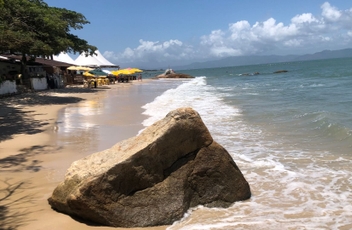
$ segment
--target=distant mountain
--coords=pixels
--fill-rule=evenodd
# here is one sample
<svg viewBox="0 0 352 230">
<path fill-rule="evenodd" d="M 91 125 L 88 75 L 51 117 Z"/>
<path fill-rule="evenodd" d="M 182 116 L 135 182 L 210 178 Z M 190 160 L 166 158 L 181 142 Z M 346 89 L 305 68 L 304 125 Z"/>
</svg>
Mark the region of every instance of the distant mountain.
<svg viewBox="0 0 352 230">
<path fill-rule="evenodd" d="M 343 58 L 347 58 L 352 57 L 352 49 L 344 49 L 340 50 L 326 50 L 312 54 L 301 55 L 292 61 L 300 61 L 315 60 L 326 59 Z"/>
<path fill-rule="evenodd" d="M 285 56 L 277 55 L 271 55 L 261 56 L 257 55 L 249 56 L 238 56 L 228 57 L 216 60 L 203 62 L 198 62 L 187 65 L 174 67 L 174 69 L 195 69 L 208 68 L 227 67 L 232 66 L 251 65 L 272 63 L 285 62 L 302 61 L 315 60 L 326 59 L 341 58 L 345 58 L 352 57 L 352 47 L 347 49 L 337 50 L 326 50 L 312 54 L 298 55 L 283 55 Z"/>
</svg>

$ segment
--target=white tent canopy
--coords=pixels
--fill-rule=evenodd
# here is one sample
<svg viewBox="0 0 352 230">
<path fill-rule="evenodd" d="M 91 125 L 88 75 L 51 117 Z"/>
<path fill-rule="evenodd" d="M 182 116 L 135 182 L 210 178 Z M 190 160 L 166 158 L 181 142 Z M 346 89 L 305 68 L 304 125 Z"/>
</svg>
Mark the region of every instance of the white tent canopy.
<svg viewBox="0 0 352 230">
<path fill-rule="evenodd" d="M 95 56 L 87 56 L 85 55 L 87 54 L 83 53 L 79 55 L 75 60 L 76 65 L 85 66 L 90 66 L 97 67 L 103 65 L 103 63 L 98 60 Z"/>
<path fill-rule="evenodd" d="M 118 67 L 118 66 L 110 62 L 103 57 L 101 53 L 98 50 L 94 52 L 98 55 L 89 56 L 91 55 L 86 56 L 86 53 L 81 53 L 77 58 L 75 61 L 75 64 L 78 65 L 84 66 L 99 67 Z"/>
<path fill-rule="evenodd" d="M 100 52 L 101 51 L 97 50 L 94 52 L 98 55 L 97 56 L 93 56 L 96 58 L 105 65 L 115 66 L 113 67 L 117 66 L 106 59 L 104 57 Z"/>
<path fill-rule="evenodd" d="M 68 63 L 74 65 L 75 65 L 75 61 L 66 53 L 62 52 L 58 55 L 53 56 L 53 58 L 56 62 L 57 61 Z"/>
</svg>

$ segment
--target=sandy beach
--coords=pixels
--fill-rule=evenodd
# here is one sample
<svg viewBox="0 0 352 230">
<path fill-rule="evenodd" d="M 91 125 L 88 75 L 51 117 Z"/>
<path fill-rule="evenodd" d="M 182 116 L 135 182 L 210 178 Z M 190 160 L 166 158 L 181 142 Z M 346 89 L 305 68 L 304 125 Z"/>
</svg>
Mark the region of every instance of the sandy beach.
<svg viewBox="0 0 352 230">
<path fill-rule="evenodd" d="M 140 103 L 144 103 L 138 97 L 138 90 L 133 90 L 135 84 L 143 84 L 140 82 L 134 82 L 106 86 L 94 89 L 87 89 L 76 87 L 32 93 L 27 93 L 0 99 L 0 168 L 1 175 L 0 180 L 0 229 L 16 229 L 20 230 L 31 229 L 117 229 L 108 227 L 88 224 L 52 210 L 47 201 L 57 184 L 63 180 L 65 172 L 72 162 L 85 156 L 97 150 L 102 150 L 120 141 L 136 135 L 143 127 L 141 123 L 144 118 L 141 112 Z M 58 131 L 60 124 L 57 119 L 59 114 L 65 113 L 65 109 L 73 105 L 77 106 L 84 105 L 88 103 L 97 105 L 108 97 L 112 91 L 116 97 L 123 98 L 115 103 L 119 109 L 119 115 L 110 120 L 105 119 L 96 123 L 102 122 L 102 127 L 113 127 L 115 139 L 106 141 L 102 139 L 96 140 L 97 144 L 84 148 L 80 145 L 71 143 L 92 142 L 82 139 L 82 135 L 70 136 L 70 143 L 58 139 Z M 166 225 L 152 228 L 142 228 L 145 229 L 166 229 Z"/>
</svg>

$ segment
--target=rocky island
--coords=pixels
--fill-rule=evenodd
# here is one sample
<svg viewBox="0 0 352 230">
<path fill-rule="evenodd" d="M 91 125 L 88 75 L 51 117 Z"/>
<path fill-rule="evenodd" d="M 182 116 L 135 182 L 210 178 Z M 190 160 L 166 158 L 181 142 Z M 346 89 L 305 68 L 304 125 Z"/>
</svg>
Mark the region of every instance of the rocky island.
<svg viewBox="0 0 352 230">
<path fill-rule="evenodd" d="M 162 74 L 158 75 L 153 78 L 153 79 L 166 78 L 195 78 L 192 76 L 187 74 L 179 73 L 174 72 L 172 69 L 168 69 Z"/>
</svg>

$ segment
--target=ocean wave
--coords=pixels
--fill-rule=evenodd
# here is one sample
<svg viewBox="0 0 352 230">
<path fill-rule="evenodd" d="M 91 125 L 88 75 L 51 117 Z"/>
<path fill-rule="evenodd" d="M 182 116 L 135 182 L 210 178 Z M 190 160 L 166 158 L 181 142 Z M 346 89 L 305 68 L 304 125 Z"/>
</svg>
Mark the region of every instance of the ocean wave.
<svg viewBox="0 0 352 230">
<path fill-rule="evenodd" d="M 328 137 L 334 140 L 340 140 L 340 141 L 352 138 L 352 130 L 348 127 L 347 127 L 342 124 L 337 122 L 338 119 L 334 119 L 335 114 L 324 111 L 315 112 L 307 113 L 297 116 L 300 120 L 301 124 L 304 124 L 306 130 L 313 130 L 317 132 L 316 135 L 323 137 Z"/>
<path fill-rule="evenodd" d="M 141 107 L 146 110 L 142 113 L 150 117 L 143 122 L 143 126 L 148 126 L 161 119 L 166 116 L 167 113 L 175 109 L 182 107 L 191 107 L 197 111 L 207 125 L 212 126 L 213 122 L 217 123 L 215 119 L 227 119 L 226 116 L 236 116 L 240 115 L 240 109 L 226 105 L 216 93 L 214 88 L 206 84 L 206 77 L 197 77 L 189 81 L 185 82 L 176 88 L 167 90 L 153 101 Z"/>
</svg>

